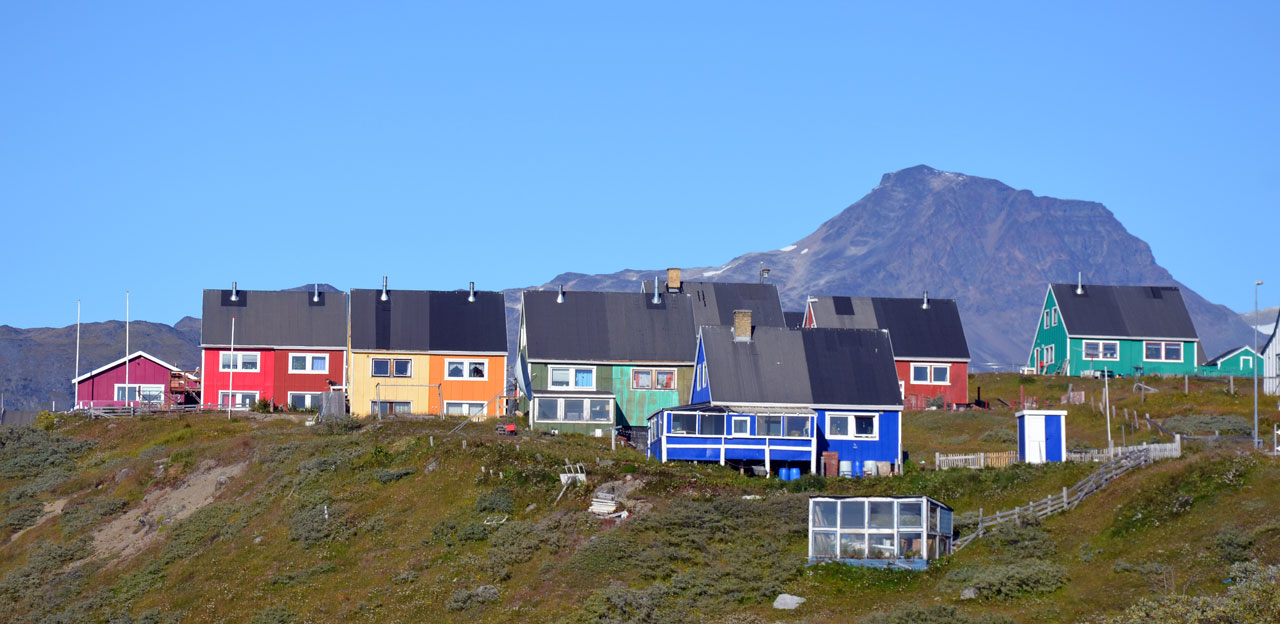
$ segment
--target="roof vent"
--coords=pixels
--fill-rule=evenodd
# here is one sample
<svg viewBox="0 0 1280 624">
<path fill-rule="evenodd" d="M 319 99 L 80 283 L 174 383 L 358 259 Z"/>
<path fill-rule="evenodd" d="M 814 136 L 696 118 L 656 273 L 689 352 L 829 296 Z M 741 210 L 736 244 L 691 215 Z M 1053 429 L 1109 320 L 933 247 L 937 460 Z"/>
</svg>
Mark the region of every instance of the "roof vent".
<svg viewBox="0 0 1280 624">
<path fill-rule="evenodd" d="M 387 276 L 384 275 L 382 279 L 382 288 L 381 293 L 379 299 L 384 302 L 388 301 L 387 280 Z"/>
<path fill-rule="evenodd" d="M 921 308 L 925 310 L 929 310 L 929 299 L 927 289 L 923 293 L 923 300 Z"/>
<path fill-rule="evenodd" d="M 312 301 L 318 304 L 320 300 L 319 293 L 319 283 L 312 284 L 314 287 Z"/>
<path fill-rule="evenodd" d="M 475 302 L 475 288 L 474 281 L 469 283 L 469 291 L 468 302 Z"/>
<path fill-rule="evenodd" d="M 752 329 L 752 312 L 748 309 L 743 310 L 733 310 L 733 333 L 735 342 L 750 342 Z"/>
<path fill-rule="evenodd" d="M 1082 272 L 1078 272 L 1078 280 L 1077 287 L 1075 291 L 1075 295 L 1083 295 L 1084 291 L 1082 281 Z"/>
<path fill-rule="evenodd" d="M 563 303 L 565 298 L 565 289 L 563 284 L 560 284 L 558 294 L 556 300 L 557 303 Z"/>
<path fill-rule="evenodd" d="M 770 273 L 770 268 L 762 267 L 759 272 L 759 283 L 763 284 L 768 277 Z"/>
<path fill-rule="evenodd" d="M 659 292 L 659 277 L 655 275 L 654 278 L 654 288 L 653 297 L 651 301 L 653 304 L 657 304 L 661 303 Z"/>
<path fill-rule="evenodd" d="M 230 301 L 235 302 L 239 301 L 237 282 L 233 281 L 232 289 L 231 290 Z"/>
</svg>

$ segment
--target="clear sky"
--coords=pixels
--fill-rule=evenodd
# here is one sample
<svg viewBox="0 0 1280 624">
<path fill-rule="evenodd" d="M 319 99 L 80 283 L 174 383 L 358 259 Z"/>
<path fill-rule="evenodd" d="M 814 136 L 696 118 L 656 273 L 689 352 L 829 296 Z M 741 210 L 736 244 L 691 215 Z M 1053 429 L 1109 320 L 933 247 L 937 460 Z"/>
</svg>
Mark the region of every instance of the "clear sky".
<svg viewBox="0 0 1280 624">
<path fill-rule="evenodd" d="M 342 288 L 377 287 L 383 273 L 399 288 L 500 288 L 542 284 L 562 271 L 609 272 L 625 268 L 717 265 L 743 252 L 782 248 L 875 187 L 883 173 L 918 164 L 992 178 L 1039 194 L 1104 202 L 1132 232 L 1149 242 L 1159 263 L 1209 299 L 1242 311 L 1252 307 L 1253 280 L 1264 279 L 1262 306 L 1280 304 L 1280 263 L 1276 263 L 1280 157 L 1280 3 L 1014 3 L 480 2 L 306 2 L 6 2 L 0 8 L 0 323 L 22 327 L 70 325 L 81 298 L 86 321 L 123 317 L 123 291 L 132 290 L 133 318 L 170 322 L 199 313 L 201 288 L 276 289 L 322 280 Z"/>
</svg>

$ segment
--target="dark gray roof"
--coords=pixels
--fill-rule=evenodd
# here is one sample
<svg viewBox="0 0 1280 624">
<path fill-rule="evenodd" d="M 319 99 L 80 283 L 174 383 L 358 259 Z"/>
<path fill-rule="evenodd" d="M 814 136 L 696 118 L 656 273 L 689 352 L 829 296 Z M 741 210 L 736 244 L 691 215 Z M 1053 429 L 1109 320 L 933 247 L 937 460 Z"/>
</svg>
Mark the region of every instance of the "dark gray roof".
<svg viewBox="0 0 1280 624">
<path fill-rule="evenodd" d="M 558 291 L 530 291 L 523 292 L 523 312 L 528 360 L 587 361 L 605 361 L 693 362 L 696 345 L 691 298 L 683 293 L 662 294 L 658 304 L 652 303 L 652 294 L 608 292 L 570 291 L 565 293 L 563 303 L 557 303 Z"/>
<path fill-rule="evenodd" d="M 681 289 L 692 298 L 695 326 L 732 325 L 734 310 L 752 310 L 752 322 L 755 327 L 787 327 L 776 286 L 771 284 L 716 282 L 684 282 Z"/>
<path fill-rule="evenodd" d="M 795 329 L 799 328 L 803 323 L 805 312 L 798 312 L 784 311 L 785 326 L 788 328 Z"/>
<path fill-rule="evenodd" d="M 388 290 L 388 301 L 380 301 L 381 289 L 353 289 L 351 295 L 351 343 L 353 349 L 362 350 L 477 352 L 501 353 L 507 350 L 504 300 L 501 292 L 475 291 L 475 301 L 468 301 L 469 291 L 440 291 Z"/>
<path fill-rule="evenodd" d="M 319 292 L 319 302 L 312 301 L 313 293 L 306 291 L 271 291 L 237 290 L 238 301 L 230 301 L 231 290 L 204 290 L 201 329 L 201 344 L 209 346 L 225 346 L 231 344 L 231 317 L 235 317 L 235 344 L 244 346 L 345 348 L 346 338 L 347 301 L 344 293 Z"/>
<path fill-rule="evenodd" d="M 1199 339 L 1179 288 L 1170 286 L 1131 286 L 1083 285 L 1083 294 L 1076 295 L 1076 284 L 1053 284 L 1052 288 L 1063 320 L 1069 333 L 1074 336 L 1097 336 L 1131 338 L 1166 338 Z"/>
<path fill-rule="evenodd" d="M 719 403 L 829 405 L 902 405 L 891 344 L 887 333 L 879 330 L 755 328 L 751 341 L 734 341 L 732 327 L 701 327 L 713 401 Z"/>
<path fill-rule="evenodd" d="M 970 358 L 963 326 L 957 304 L 954 300 L 930 298 L 928 309 L 923 308 L 923 298 L 904 298 L 822 296 L 809 298 L 817 327 L 855 329 L 887 329 L 892 337 L 894 355 L 900 358 L 935 358 L 965 360 Z"/>
</svg>

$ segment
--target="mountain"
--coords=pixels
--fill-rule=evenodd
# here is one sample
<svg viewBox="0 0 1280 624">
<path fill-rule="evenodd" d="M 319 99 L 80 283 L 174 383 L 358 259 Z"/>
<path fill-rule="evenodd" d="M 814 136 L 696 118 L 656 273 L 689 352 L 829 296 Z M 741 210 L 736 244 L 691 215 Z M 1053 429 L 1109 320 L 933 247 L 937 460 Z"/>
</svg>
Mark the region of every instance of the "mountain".
<svg viewBox="0 0 1280 624">
<path fill-rule="evenodd" d="M 756 281 L 761 267 L 770 268 L 769 280 L 778 285 L 786 310 L 800 310 L 807 294 L 915 297 L 927 290 L 931 296 L 957 299 L 976 369 L 1024 364 L 1048 282 L 1075 282 L 1080 271 L 1085 282 L 1124 285 L 1179 285 L 1208 355 L 1253 341 L 1250 329 L 1231 309 L 1209 302 L 1179 282 L 1153 258 L 1149 245 L 1129 232 L 1101 203 L 1041 197 L 991 179 L 941 171 L 922 165 L 884 175 L 877 187 L 803 238 L 778 250 L 743 254 L 719 266 L 685 269 L 685 280 Z M 658 270 L 627 270 L 605 275 L 562 273 L 542 287 L 551 288 L 561 284 L 572 290 L 639 290 L 638 280 L 651 280 Z"/>
<path fill-rule="evenodd" d="M 1259 339 L 1265 341 L 1267 336 L 1271 335 L 1278 317 L 1280 317 L 1280 306 L 1273 307 L 1259 310 L 1256 318 L 1254 312 L 1250 311 L 1239 314 L 1242 321 L 1247 325 L 1256 327 L 1264 336 Z"/>
</svg>

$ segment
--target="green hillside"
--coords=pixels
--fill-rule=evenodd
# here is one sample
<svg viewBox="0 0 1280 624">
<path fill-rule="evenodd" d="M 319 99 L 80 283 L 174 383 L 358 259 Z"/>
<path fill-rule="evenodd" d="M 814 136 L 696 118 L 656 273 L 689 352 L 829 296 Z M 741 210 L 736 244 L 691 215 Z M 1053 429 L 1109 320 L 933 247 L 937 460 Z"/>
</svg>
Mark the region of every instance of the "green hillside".
<svg viewBox="0 0 1280 624">
<path fill-rule="evenodd" d="M 458 421 L 388 421 L 356 427 L 305 427 L 292 421 L 197 416 L 60 422 L 43 429 L 5 429 L 0 434 L 0 600 L 10 622 L 421 622 L 653 622 L 686 621 L 1059 622 L 1120 615 L 1141 600 L 1186 594 L 1177 604 L 1144 603 L 1136 609 L 1253 608 L 1261 622 L 1277 612 L 1274 572 L 1231 568 L 1234 561 L 1280 563 L 1280 463 L 1234 445 L 1187 444 L 1188 454 L 1132 472 L 1073 510 L 1034 526 L 1005 528 L 923 573 L 890 572 L 831 565 L 806 567 L 806 498 L 810 492 L 928 494 L 964 512 L 1012 507 L 1062 490 L 1095 468 L 1078 464 L 937 472 L 912 469 L 902 476 L 859 480 L 807 478 L 789 484 L 746 477 L 718 466 L 660 465 L 631 450 L 611 452 L 606 440 L 578 437 L 497 437 L 490 425 L 470 424 L 451 434 Z M 907 413 L 903 434 L 913 458 L 932 458 L 932 453 L 1008 449 L 985 432 L 1013 424 L 1010 410 Z M 1241 398 L 1206 385 L 1177 400 L 1171 387 L 1143 403 L 1162 419 L 1240 416 Z M 593 491 L 609 482 L 634 515 L 614 527 L 586 512 Z M 1015 397 L 1018 385 L 1049 397 L 1058 381 L 1004 376 L 976 377 L 986 396 Z M 1096 446 L 1106 436 L 1102 416 L 1076 405 L 1068 419 L 1068 438 Z M 555 504 L 564 462 L 584 463 L 589 483 L 570 490 Z M 783 591 L 808 599 L 795 611 L 775 611 L 770 604 Z M 980 590 L 973 600 L 959 599 L 966 587 Z M 1253 591 L 1260 577 L 1272 591 Z"/>
</svg>

